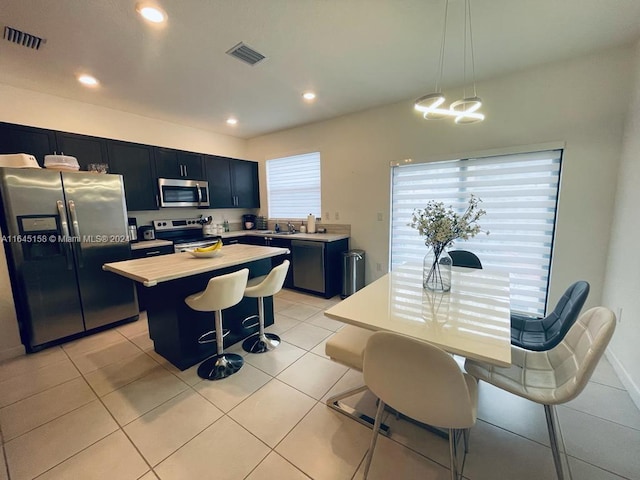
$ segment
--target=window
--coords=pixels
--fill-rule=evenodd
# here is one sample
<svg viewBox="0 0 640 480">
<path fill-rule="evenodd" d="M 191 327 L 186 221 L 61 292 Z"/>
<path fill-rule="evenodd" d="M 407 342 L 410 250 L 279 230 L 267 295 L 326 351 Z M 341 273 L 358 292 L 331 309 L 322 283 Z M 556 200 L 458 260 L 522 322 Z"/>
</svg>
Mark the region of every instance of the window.
<svg viewBox="0 0 640 480">
<path fill-rule="evenodd" d="M 474 251 L 480 258 L 484 267 L 509 272 L 511 288 L 511 310 L 541 317 L 545 314 L 555 224 L 562 150 L 538 152 L 416 164 L 394 167 L 392 173 L 392 206 L 391 265 L 422 261 L 427 249 L 417 231 L 407 226 L 414 208 L 423 208 L 429 200 L 439 201 L 463 211 L 472 192 L 482 200 L 481 207 L 488 213 L 478 221 L 484 231 L 490 231 L 489 235 L 481 233 L 472 239 L 455 242 L 453 248 Z"/>
<path fill-rule="evenodd" d="M 270 218 L 305 219 L 310 214 L 320 218 L 321 208 L 321 183 L 320 152 L 311 153 L 268 160 L 266 164 L 268 204 L 268 214 Z"/>
</svg>

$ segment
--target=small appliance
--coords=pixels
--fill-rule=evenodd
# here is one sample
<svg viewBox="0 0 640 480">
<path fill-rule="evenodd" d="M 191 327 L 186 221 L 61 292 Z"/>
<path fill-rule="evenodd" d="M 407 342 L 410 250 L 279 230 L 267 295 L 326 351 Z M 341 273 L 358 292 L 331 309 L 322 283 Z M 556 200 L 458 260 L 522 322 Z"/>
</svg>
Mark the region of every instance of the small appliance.
<svg viewBox="0 0 640 480">
<path fill-rule="evenodd" d="M 256 215 L 250 214 L 246 214 L 242 216 L 242 224 L 244 229 L 247 230 L 251 230 L 256 228 Z"/>
<path fill-rule="evenodd" d="M 138 238 L 137 231 L 137 222 L 136 218 L 130 217 L 128 217 L 128 235 L 130 242 L 137 242 Z"/>
<path fill-rule="evenodd" d="M 144 225 L 138 228 L 140 233 L 139 237 L 143 240 L 154 240 L 155 238 L 155 234 L 154 227 L 149 225 Z"/>
</svg>

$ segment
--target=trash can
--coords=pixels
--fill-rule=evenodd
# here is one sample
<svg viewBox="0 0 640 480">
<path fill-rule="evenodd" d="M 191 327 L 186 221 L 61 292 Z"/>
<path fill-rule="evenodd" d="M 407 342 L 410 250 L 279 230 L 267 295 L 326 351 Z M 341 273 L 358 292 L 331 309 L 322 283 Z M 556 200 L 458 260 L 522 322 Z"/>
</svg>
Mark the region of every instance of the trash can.
<svg viewBox="0 0 640 480">
<path fill-rule="evenodd" d="M 364 287 L 365 261 L 365 250 L 350 250 L 342 253 L 343 258 L 342 277 L 342 289 L 341 298 L 343 299 L 351 295 Z"/>
</svg>

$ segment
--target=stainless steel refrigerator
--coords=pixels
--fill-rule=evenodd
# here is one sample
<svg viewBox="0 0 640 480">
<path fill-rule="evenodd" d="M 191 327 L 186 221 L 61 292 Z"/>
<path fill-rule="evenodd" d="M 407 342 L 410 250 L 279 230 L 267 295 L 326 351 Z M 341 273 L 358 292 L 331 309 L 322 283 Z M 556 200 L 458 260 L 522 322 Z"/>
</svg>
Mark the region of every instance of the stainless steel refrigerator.
<svg viewBox="0 0 640 480">
<path fill-rule="evenodd" d="M 122 176 L 76 172 L 61 172 L 43 169 L 19 169 L 1 167 L 0 172 L 0 198 L 2 202 L 2 232 L 22 340 L 28 351 L 36 351 L 58 340 L 124 320 L 138 318 L 138 308 L 135 289 L 132 281 L 102 270 L 103 263 L 129 259 L 131 255 L 127 235 L 127 217 Z"/>
</svg>

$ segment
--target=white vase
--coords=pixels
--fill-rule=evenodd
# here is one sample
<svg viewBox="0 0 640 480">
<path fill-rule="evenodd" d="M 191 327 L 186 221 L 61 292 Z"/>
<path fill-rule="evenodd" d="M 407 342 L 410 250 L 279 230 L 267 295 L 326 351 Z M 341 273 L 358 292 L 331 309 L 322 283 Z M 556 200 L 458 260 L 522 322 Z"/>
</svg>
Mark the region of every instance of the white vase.
<svg viewBox="0 0 640 480">
<path fill-rule="evenodd" d="M 448 292 L 451 288 L 451 270 L 452 262 L 451 258 L 448 254 L 445 247 L 439 251 L 430 248 L 423 261 L 423 288 L 437 292 Z"/>
</svg>

